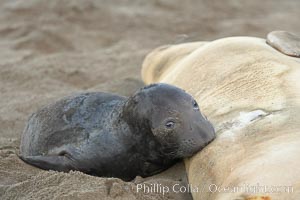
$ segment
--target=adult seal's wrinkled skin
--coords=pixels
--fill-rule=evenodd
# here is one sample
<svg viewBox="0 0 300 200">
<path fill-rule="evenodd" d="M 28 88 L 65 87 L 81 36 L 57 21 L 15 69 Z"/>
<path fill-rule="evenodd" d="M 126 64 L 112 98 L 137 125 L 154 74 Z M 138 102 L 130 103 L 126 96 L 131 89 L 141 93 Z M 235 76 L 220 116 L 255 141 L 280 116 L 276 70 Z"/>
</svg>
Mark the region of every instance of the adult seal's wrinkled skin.
<svg viewBox="0 0 300 200">
<path fill-rule="evenodd" d="M 139 175 L 145 177 L 161 172 L 183 158 L 191 156 L 203 148 L 215 138 L 215 131 L 210 122 L 202 115 L 196 102 L 192 97 L 181 89 L 167 84 L 152 84 L 141 89 L 129 98 L 101 92 L 86 93 L 60 100 L 39 110 L 31 116 L 23 133 L 20 148 L 20 158 L 27 163 L 43 169 L 62 171 L 78 170 L 88 174 L 105 177 L 117 177 L 128 181 Z"/>
</svg>

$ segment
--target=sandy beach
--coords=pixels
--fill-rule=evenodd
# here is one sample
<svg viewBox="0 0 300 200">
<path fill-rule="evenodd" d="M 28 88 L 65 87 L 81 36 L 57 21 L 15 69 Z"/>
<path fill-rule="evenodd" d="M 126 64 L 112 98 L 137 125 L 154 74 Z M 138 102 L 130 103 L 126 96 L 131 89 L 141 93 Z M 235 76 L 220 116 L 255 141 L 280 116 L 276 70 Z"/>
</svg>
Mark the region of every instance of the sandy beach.
<svg viewBox="0 0 300 200">
<path fill-rule="evenodd" d="M 112 199 L 191 199 L 189 192 L 183 193 L 170 192 L 166 193 L 137 191 L 137 184 L 159 184 L 170 187 L 176 184 L 187 185 L 187 179 L 184 164 L 180 163 L 158 175 L 146 178 L 138 177 L 130 182 L 124 182 L 119 179 L 94 177 L 78 172 L 63 173 L 41 170 L 23 163 L 18 157 L 21 133 L 30 114 L 42 106 L 65 96 L 84 91 L 106 91 L 128 96 L 144 85 L 141 80 L 140 71 L 144 57 L 153 49 L 162 45 L 196 41 L 209 41 L 224 37 L 245 35 L 265 38 L 268 32 L 275 30 L 285 30 L 299 34 L 300 2 L 296 0 L 280 1 L 267 0 L 239 1 L 234 0 L 218 1 L 207 1 L 153 0 L 149 1 L 133 0 L 117 0 L 111 1 L 99 0 L 75 1 L 17 0 L 0 0 L 0 140 L 0 199 Z"/>
</svg>

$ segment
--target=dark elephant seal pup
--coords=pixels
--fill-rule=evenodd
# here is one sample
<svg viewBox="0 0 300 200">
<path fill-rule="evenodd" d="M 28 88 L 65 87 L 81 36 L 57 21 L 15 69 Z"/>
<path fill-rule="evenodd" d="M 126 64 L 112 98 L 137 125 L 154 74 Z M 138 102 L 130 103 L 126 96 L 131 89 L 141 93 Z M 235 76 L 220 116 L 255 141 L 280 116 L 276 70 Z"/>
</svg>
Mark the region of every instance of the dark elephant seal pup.
<svg viewBox="0 0 300 200">
<path fill-rule="evenodd" d="M 169 167 L 182 158 L 189 157 L 204 147 L 216 137 L 213 126 L 200 112 L 196 101 L 188 94 L 181 89 L 167 84 L 152 84 L 141 89 L 129 98 L 101 92 L 86 93 L 60 100 L 39 110 L 31 116 L 23 133 L 20 150 L 20 158 L 27 163 L 43 169 L 62 171 L 77 170 L 88 174 L 105 177 L 117 177 L 128 181 L 139 175 L 145 177 L 155 174 Z"/>
</svg>

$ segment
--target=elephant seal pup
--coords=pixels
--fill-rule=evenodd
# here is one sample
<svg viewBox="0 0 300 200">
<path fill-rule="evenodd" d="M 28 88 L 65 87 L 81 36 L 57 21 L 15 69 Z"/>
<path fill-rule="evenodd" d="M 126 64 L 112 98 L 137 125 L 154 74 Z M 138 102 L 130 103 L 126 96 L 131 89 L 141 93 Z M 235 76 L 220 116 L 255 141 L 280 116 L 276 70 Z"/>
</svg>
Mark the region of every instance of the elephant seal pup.
<svg viewBox="0 0 300 200">
<path fill-rule="evenodd" d="M 267 44 L 268 44 L 282 53 L 291 56 L 296 57 L 300 57 L 300 37 L 289 32 L 285 31 L 271 31 L 267 36 Z"/>
<path fill-rule="evenodd" d="M 152 84 L 141 89 L 129 98 L 101 92 L 86 93 L 60 100 L 39 110 L 30 117 L 22 136 L 20 150 L 20 158 L 27 163 L 43 169 L 61 171 L 77 170 L 88 174 L 105 177 L 116 177 L 126 180 L 131 180 L 138 175 L 145 177 L 158 173 L 168 168 L 180 159 L 191 156 L 200 150 L 216 137 L 212 124 L 202 115 L 196 102 L 192 97 L 181 89 L 167 84 Z"/>
</svg>

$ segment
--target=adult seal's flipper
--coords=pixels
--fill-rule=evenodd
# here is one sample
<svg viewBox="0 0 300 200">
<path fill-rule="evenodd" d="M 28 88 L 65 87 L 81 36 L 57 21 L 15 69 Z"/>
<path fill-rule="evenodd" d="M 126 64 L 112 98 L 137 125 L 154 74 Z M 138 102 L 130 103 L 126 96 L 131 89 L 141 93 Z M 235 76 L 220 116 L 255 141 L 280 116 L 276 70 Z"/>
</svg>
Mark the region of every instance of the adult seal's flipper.
<svg viewBox="0 0 300 200">
<path fill-rule="evenodd" d="M 287 55 L 300 58 L 300 37 L 296 35 L 286 31 L 272 31 L 274 32 L 270 32 L 267 36 L 267 44 L 268 44 L 282 53 Z"/>
</svg>

